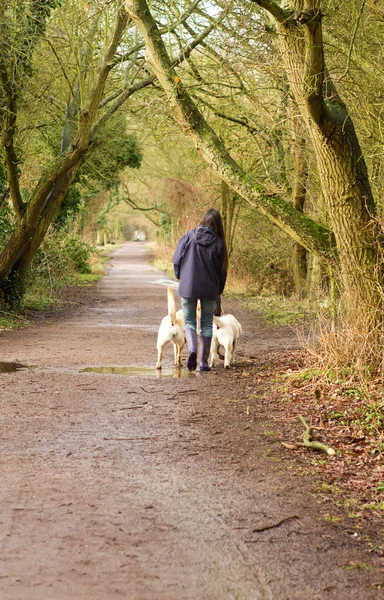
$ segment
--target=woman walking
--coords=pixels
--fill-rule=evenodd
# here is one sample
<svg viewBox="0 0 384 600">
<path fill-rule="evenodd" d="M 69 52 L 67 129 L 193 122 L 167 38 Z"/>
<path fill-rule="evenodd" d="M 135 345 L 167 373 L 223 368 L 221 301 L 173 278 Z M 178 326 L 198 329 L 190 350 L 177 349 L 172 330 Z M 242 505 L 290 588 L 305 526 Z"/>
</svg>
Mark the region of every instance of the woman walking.
<svg viewBox="0 0 384 600">
<path fill-rule="evenodd" d="M 185 334 L 189 351 L 187 366 L 190 371 L 196 370 L 197 364 L 197 344 L 196 315 L 197 301 L 200 300 L 201 308 L 201 317 L 200 324 L 202 345 L 200 363 L 200 371 L 209 371 L 208 361 L 211 343 L 214 307 L 218 296 L 223 292 L 226 280 L 228 264 L 228 256 L 222 219 L 218 210 L 212 208 L 205 213 L 198 227 L 189 231 L 180 239 L 172 259 L 176 278 L 180 280 L 179 291 L 181 298 L 185 324 Z"/>
</svg>

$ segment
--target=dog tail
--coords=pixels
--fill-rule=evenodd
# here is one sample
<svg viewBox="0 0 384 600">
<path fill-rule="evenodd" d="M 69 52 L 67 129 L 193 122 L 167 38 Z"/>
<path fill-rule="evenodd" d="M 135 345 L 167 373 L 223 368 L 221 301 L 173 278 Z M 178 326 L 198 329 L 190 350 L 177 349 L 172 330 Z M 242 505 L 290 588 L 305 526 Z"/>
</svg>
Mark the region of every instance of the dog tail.
<svg viewBox="0 0 384 600">
<path fill-rule="evenodd" d="M 176 321 L 176 304 L 173 289 L 169 287 L 167 288 L 168 308 L 168 314 L 171 319 L 172 325 L 175 325 Z"/>
</svg>

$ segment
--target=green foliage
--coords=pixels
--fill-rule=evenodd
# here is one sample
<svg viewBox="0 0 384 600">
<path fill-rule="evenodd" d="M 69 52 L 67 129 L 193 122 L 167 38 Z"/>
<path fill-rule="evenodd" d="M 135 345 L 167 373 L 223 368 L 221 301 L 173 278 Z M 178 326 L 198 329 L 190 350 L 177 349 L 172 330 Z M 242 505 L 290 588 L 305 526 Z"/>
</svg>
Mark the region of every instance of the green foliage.
<svg viewBox="0 0 384 600">
<path fill-rule="evenodd" d="M 361 426 L 362 429 L 370 435 L 376 437 L 383 433 L 384 429 L 384 402 L 372 402 L 367 404 L 363 404 L 359 412 L 358 418 L 353 421 L 354 424 Z"/>
<path fill-rule="evenodd" d="M 103 133 L 103 141 L 90 155 L 88 159 L 80 169 L 78 175 L 77 179 L 83 187 L 87 188 L 97 183 L 100 187 L 108 190 L 117 187 L 119 183 L 119 175 L 127 167 L 136 169 L 140 167 L 143 156 L 139 143 L 135 135 L 126 133 L 124 123 L 120 123 L 120 131 L 109 130 Z"/>
<path fill-rule="evenodd" d="M 139 168 L 142 161 L 143 155 L 136 136 L 128 134 L 124 137 L 120 138 L 116 141 L 114 146 L 115 150 L 115 161 L 119 171 L 126 167 L 135 168 Z"/>
<path fill-rule="evenodd" d="M 63 230 L 70 221 L 74 219 L 84 206 L 82 195 L 76 184 L 73 184 L 68 190 L 66 195 L 60 206 L 53 223 L 53 226 L 59 229 Z"/>
<path fill-rule="evenodd" d="M 93 248 L 83 241 L 80 236 L 72 235 L 63 239 L 62 248 L 65 255 L 72 263 L 76 272 L 83 274 L 91 273 L 91 268 L 89 262 Z"/>
<path fill-rule="evenodd" d="M 118 189 L 120 174 L 126 167 L 138 169 L 142 163 L 143 154 L 136 136 L 122 132 L 114 137 L 109 133 L 103 141 L 79 170 L 74 184 L 70 186 L 54 220 L 54 226 L 58 229 L 64 230 L 67 225 L 86 207 L 88 201 L 98 195 L 101 190 Z M 111 205 L 105 210 L 110 211 Z"/>
<path fill-rule="evenodd" d="M 252 310 L 262 315 L 266 322 L 276 325 L 281 325 L 296 324 L 314 318 L 315 314 L 308 304 L 292 299 L 279 296 L 254 296 L 246 299 L 247 306 Z"/>
<path fill-rule="evenodd" d="M 46 238 L 43 245 L 37 253 L 33 262 L 31 273 L 31 281 L 42 280 L 48 280 L 52 288 L 55 288 L 56 282 L 60 282 L 64 279 L 69 279 L 76 273 L 91 273 L 89 261 L 93 248 L 86 243 L 78 235 L 65 235 L 57 233 Z"/>
<path fill-rule="evenodd" d="M 167 214 L 161 213 L 159 217 L 159 223 L 161 230 L 162 230 L 164 239 L 167 240 L 171 234 L 172 233 L 173 225 L 171 217 Z"/>
<path fill-rule="evenodd" d="M 9 66 L 11 75 L 10 84 L 14 86 L 22 87 L 24 83 L 24 77 L 33 75 L 32 60 L 32 54 L 38 40 L 45 32 L 47 22 L 51 14 L 52 10 L 61 6 L 63 0 L 28 0 L 21 2 L 18 0 L 11 0 L 6 3 L 2 25 L 3 30 L 6 34 L 2 46 L 2 50 L 3 56 Z"/>
<path fill-rule="evenodd" d="M 0 252 L 4 249 L 9 237 L 14 229 L 14 221 L 11 209 L 8 203 L 5 202 L 0 210 Z"/>
</svg>

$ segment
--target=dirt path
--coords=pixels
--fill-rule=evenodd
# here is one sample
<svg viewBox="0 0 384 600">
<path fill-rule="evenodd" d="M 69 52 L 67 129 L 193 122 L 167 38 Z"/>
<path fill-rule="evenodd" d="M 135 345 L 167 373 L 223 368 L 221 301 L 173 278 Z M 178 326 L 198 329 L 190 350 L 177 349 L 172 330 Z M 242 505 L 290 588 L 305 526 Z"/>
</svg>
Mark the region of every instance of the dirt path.
<svg viewBox="0 0 384 600">
<path fill-rule="evenodd" d="M 269 426 L 262 404 L 262 390 L 248 389 L 240 368 L 229 373 L 220 367 L 214 372 L 173 378 L 171 368 L 172 348 L 166 349 L 164 377 L 155 378 L 157 327 L 166 310 L 166 278 L 148 264 L 147 254 L 141 243 L 128 243 L 115 251 L 107 276 L 99 283 L 93 303 L 65 312 L 50 323 L 0 335 L 1 361 L 16 361 L 37 367 L 0 375 L 1 385 L 0 600 L 107 600 L 121 598 L 129 600 L 306 600 L 379 598 L 382 593 L 371 586 L 377 575 L 350 566 L 366 563 L 370 559 L 351 531 L 337 524 L 325 523 L 311 491 L 311 482 L 279 462 L 279 445 L 265 434 Z M 273 328 L 266 328 L 243 309 L 226 302 L 226 308 L 235 311 L 246 331 L 239 345 L 238 359 L 246 360 L 270 348 L 294 347 L 295 337 Z M 139 367 L 147 369 L 135 376 L 80 371 L 87 367 Z"/>
</svg>

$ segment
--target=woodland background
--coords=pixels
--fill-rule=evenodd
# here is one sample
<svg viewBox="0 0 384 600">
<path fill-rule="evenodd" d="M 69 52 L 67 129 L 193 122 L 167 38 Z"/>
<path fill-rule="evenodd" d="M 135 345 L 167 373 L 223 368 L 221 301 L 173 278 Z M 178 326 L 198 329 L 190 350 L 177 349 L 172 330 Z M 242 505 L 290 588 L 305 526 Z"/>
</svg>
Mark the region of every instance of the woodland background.
<svg viewBox="0 0 384 600">
<path fill-rule="evenodd" d="M 228 291 L 271 303 L 274 298 L 309 314 L 321 312 L 320 351 L 324 364 L 355 370 L 363 377 L 382 371 L 382 220 L 384 180 L 384 108 L 383 47 L 384 11 L 379 0 L 269 2 L 198 0 L 145 1 L 80 0 L 1 0 L 0 5 L 0 118 L 2 149 L 0 172 L 0 300 L 3 314 L 17 312 L 51 294 L 65 275 L 70 279 L 75 272 L 89 273 L 93 247 L 123 239 L 135 239 L 139 231 L 156 244 L 157 259 L 166 267 L 179 237 L 196 224 L 206 209 L 214 205 L 223 213 L 230 255 Z"/>
</svg>

